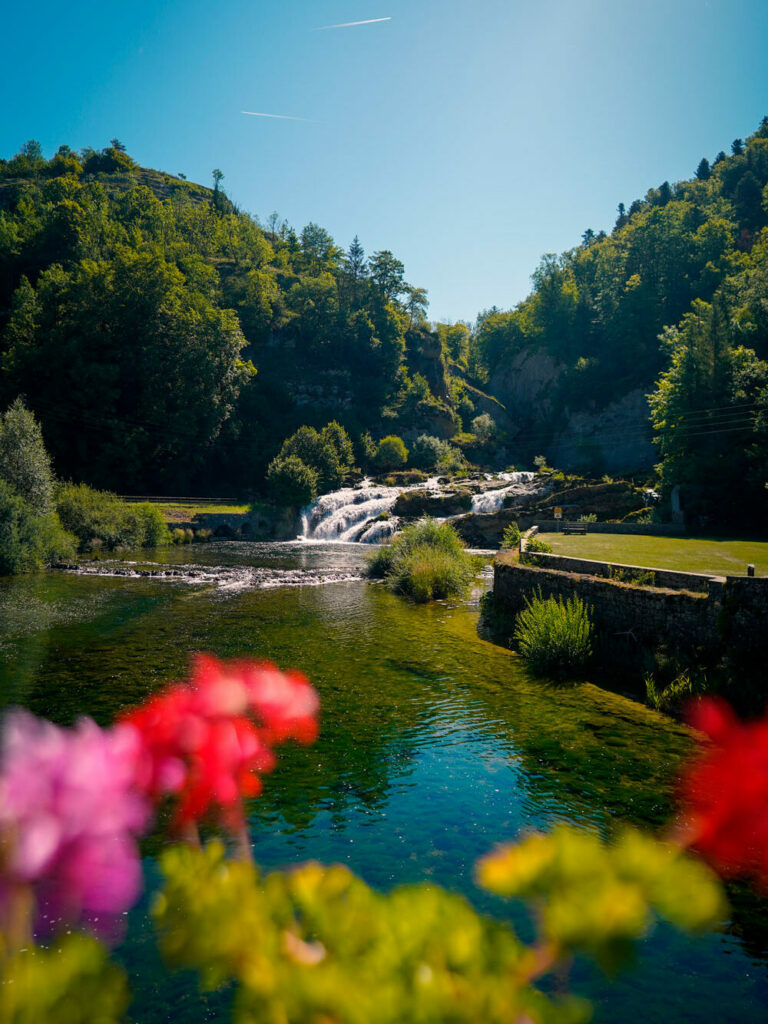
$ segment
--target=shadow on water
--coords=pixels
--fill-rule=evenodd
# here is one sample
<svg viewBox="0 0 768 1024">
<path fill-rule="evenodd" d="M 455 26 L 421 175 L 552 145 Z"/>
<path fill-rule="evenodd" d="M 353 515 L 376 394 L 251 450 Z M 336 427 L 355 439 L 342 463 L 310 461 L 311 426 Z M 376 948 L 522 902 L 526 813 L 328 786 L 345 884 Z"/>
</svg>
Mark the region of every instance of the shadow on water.
<svg viewBox="0 0 768 1024">
<path fill-rule="evenodd" d="M 476 889 L 472 876 L 475 860 L 497 842 L 562 821 L 590 824 L 604 831 L 620 820 L 656 828 L 670 818 L 677 767 L 691 750 L 690 732 L 655 712 L 585 681 L 565 688 L 532 679 L 512 653 L 478 635 L 476 607 L 442 604 L 417 607 L 359 579 L 317 586 L 318 574 L 331 569 L 359 575 L 365 555 L 360 549 L 329 545 L 214 545 L 174 552 L 175 564 L 300 573 L 291 583 L 265 589 L 152 578 L 52 574 L 0 583 L 1 689 L 3 704 L 19 703 L 65 724 L 83 712 L 104 723 L 170 679 L 185 675 L 190 651 L 209 650 L 222 657 L 256 656 L 304 671 L 319 690 L 322 703 L 321 739 L 311 748 L 288 748 L 249 814 L 256 858 L 267 869 L 308 858 L 344 862 L 377 887 L 427 878 L 468 895 L 478 907 L 498 914 L 511 912 Z M 753 897 L 742 898 L 735 924 L 745 941 L 726 933 L 692 941 L 661 927 L 645 942 L 639 971 L 611 985 L 577 964 L 579 988 L 597 1000 L 599 1021 L 625 1020 L 643 1008 L 643 1020 L 710 1021 L 713 1001 L 723 1008 L 719 1020 L 758 1019 L 768 1006 L 764 943 L 765 913 Z M 130 1017 L 133 1022 L 228 1020 L 226 996 L 202 1002 L 186 976 L 164 977 L 157 964 L 146 900 L 131 916 L 129 935 L 122 952 L 137 997 Z M 148 888 L 155 882 L 154 854 L 162 838 L 154 835 L 146 845 Z"/>
</svg>

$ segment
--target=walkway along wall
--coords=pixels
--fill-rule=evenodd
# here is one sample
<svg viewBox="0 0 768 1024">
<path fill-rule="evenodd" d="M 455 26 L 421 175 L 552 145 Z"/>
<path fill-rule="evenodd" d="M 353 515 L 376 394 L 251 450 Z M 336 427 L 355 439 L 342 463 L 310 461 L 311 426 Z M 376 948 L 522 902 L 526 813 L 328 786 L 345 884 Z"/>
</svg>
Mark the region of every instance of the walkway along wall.
<svg viewBox="0 0 768 1024">
<path fill-rule="evenodd" d="M 619 663 L 636 672 L 644 671 L 644 653 L 652 653 L 665 646 L 670 653 L 714 659 L 736 655 L 737 662 L 762 667 L 768 655 L 768 578 L 720 577 L 708 579 L 706 589 L 688 590 L 643 586 L 581 573 L 520 564 L 514 551 L 497 555 L 494 568 L 494 599 L 500 610 L 515 615 L 524 607 L 526 600 L 539 591 L 543 597 L 580 597 L 590 608 L 601 652 L 607 661 Z"/>
</svg>

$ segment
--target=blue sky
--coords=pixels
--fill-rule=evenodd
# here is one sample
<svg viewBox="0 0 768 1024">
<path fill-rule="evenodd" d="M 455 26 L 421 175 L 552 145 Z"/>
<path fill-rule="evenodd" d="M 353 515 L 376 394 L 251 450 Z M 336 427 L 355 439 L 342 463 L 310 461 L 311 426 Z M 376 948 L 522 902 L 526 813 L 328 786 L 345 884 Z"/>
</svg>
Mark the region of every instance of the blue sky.
<svg viewBox="0 0 768 1024">
<path fill-rule="evenodd" d="M 540 255 L 573 247 L 585 229 L 611 229 L 617 203 L 641 197 L 649 187 L 691 176 L 698 162 L 753 131 L 768 107 L 768 0 L 305 0 L 134 1 L 130 4 L 40 1 L 6 6 L 0 48 L 6 95 L 0 123 L 0 155 L 11 156 L 27 138 L 38 138 L 48 156 L 61 144 L 100 148 L 116 135 L 139 162 L 208 184 L 213 167 L 222 168 L 228 193 L 244 209 L 264 219 L 274 209 L 298 229 L 311 220 L 323 225 L 345 248 L 357 233 L 368 253 L 388 247 L 405 263 L 407 280 L 428 289 L 432 319 L 471 319 L 491 304 L 507 309 L 525 296 Z M 321 26 L 379 18 L 391 20 L 318 32 Z M 243 110 L 289 115 L 306 121 L 248 117 Z"/>
</svg>

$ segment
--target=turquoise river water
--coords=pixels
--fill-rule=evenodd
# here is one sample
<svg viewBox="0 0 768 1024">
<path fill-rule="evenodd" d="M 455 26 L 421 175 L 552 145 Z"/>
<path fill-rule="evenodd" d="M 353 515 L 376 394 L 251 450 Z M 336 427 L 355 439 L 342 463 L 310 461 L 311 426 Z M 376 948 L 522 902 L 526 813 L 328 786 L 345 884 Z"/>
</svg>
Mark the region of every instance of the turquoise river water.
<svg viewBox="0 0 768 1024">
<path fill-rule="evenodd" d="M 477 603 L 483 580 L 470 601 L 415 606 L 362 579 L 365 551 L 360 545 L 220 543 L 140 555 L 140 561 L 103 562 L 84 573 L 59 572 L 0 580 L 0 704 L 22 706 L 65 725 L 85 713 L 104 725 L 166 681 L 186 675 L 190 651 L 209 650 L 221 657 L 255 656 L 305 671 L 319 691 L 322 703 L 321 739 L 311 748 L 288 748 L 249 813 L 255 858 L 266 869 L 310 858 L 347 863 L 369 883 L 384 890 L 403 882 L 429 880 L 465 894 L 481 910 L 511 918 L 524 931 L 523 915 L 480 891 L 473 882 L 473 864 L 496 843 L 562 820 L 607 830 L 622 820 L 656 829 L 671 817 L 675 772 L 693 747 L 689 731 L 631 700 L 586 681 L 565 688 L 531 678 L 516 655 L 480 635 Z M 644 942 L 637 968 L 609 982 L 585 964 L 574 965 L 572 988 L 594 1000 L 598 1022 L 743 1021 L 768 1020 L 768 912 L 758 897 L 735 890 L 733 919 L 709 937 L 692 940 L 660 925 Z M 130 1024 L 190 1023 L 228 1020 L 229 993 L 201 997 L 191 975 L 168 975 L 158 966 L 147 908 L 155 878 L 156 837 L 145 846 L 146 895 L 130 917 L 127 937 L 117 954 L 129 971 L 133 997 Z"/>
</svg>

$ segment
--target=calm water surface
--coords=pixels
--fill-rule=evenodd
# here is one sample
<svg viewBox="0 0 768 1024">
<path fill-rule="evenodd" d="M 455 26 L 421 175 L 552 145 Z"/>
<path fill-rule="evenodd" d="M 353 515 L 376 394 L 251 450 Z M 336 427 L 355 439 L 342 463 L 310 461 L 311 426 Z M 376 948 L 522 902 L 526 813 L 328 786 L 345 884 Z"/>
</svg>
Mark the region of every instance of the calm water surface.
<svg viewBox="0 0 768 1024">
<path fill-rule="evenodd" d="M 514 654 L 479 637 L 477 602 L 416 607 L 361 579 L 365 552 L 355 545 L 214 544 L 99 565 L 92 574 L 55 573 L 0 581 L 0 702 L 21 705 L 66 725 L 84 713 L 105 724 L 168 680 L 185 675 L 190 651 L 209 650 L 222 657 L 257 656 L 305 671 L 321 694 L 321 739 L 312 747 L 286 749 L 249 817 L 257 861 L 266 869 L 309 858 L 346 863 L 372 885 L 386 889 L 403 882 L 430 880 L 467 895 L 479 909 L 509 917 L 525 933 L 525 917 L 474 887 L 473 865 L 494 843 L 565 820 L 608 830 L 620 820 L 657 828 L 671 815 L 671 790 L 679 764 L 692 748 L 688 731 L 640 705 L 586 682 L 567 688 L 531 679 Z M 756 1021 L 768 1018 L 766 910 L 753 898 L 736 892 L 737 911 L 723 932 L 695 941 L 660 926 L 644 944 L 638 969 L 609 984 L 583 964 L 574 966 L 573 987 L 596 1001 L 598 1021 Z M 188 975 L 166 976 L 156 963 L 147 896 L 131 916 L 127 940 L 120 951 L 135 994 L 131 1024 L 228 1020 L 228 995 L 201 998 Z M 156 837 L 147 843 L 145 862 L 148 893 L 156 883 Z"/>
</svg>

